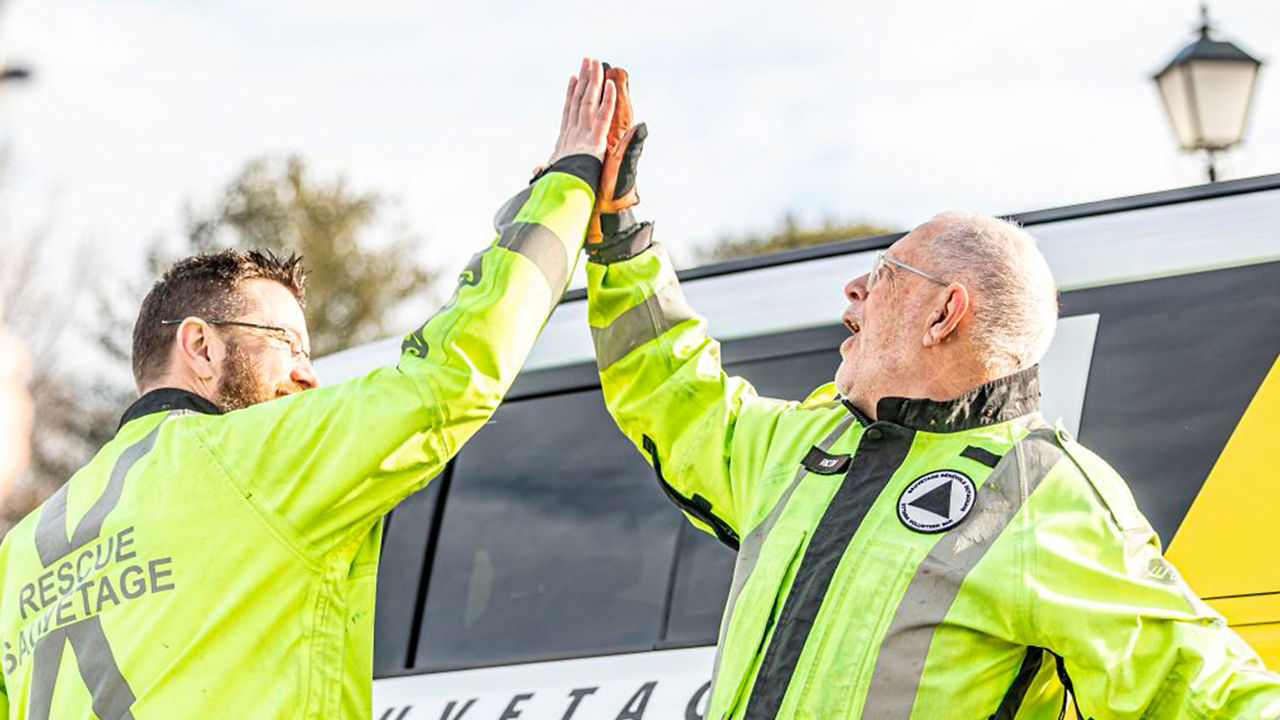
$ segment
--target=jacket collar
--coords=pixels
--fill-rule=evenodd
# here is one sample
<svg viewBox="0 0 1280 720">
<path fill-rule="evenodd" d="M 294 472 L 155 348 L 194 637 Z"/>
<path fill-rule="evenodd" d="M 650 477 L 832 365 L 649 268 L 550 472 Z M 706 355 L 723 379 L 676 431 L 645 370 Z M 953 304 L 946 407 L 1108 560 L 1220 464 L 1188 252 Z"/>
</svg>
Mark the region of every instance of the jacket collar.
<svg viewBox="0 0 1280 720">
<path fill-rule="evenodd" d="M 203 397 L 189 391 L 175 388 L 161 388 L 149 392 L 133 403 L 122 416 L 118 429 L 135 419 L 154 413 L 174 410 L 195 412 L 203 414 L 217 415 L 221 413 L 215 404 Z"/>
<path fill-rule="evenodd" d="M 977 387 L 952 400 L 941 401 L 919 398 L 885 397 L 877 403 L 877 421 L 892 423 L 921 431 L 940 433 L 962 431 L 1005 422 L 1039 410 L 1040 391 L 1037 365 Z M 870 420 L 846 399 L 843 404 L 865 425 Z"/>
</svg>

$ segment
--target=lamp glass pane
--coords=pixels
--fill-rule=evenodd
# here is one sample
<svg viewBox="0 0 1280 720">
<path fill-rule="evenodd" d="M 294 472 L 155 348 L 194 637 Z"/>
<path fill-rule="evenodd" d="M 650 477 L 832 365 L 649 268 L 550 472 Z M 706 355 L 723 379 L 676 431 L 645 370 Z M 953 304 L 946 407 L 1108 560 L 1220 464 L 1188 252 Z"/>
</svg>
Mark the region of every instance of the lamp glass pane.
<svg viewBox="0 0 1280 720">
<path fill-rule="evenodd" d="M 1251 63 L 1204 60 L 1194 60 L 1188 64 L 1196 98 L 1196 110 L 1198 114 L 1204 144 L 1209 147 L 1224 148 L 1239 142 L 1242 136 L 1257 67 Z"/>
<path fill-rule="evenodd" d="M 1184 64 L 1169 69 L 1157 77 L 1158 86 L 1177 139 L 1183 149 L 1194 149 L 1199 139 L 1187 84 L 1187 69 Z"/>
</svg>

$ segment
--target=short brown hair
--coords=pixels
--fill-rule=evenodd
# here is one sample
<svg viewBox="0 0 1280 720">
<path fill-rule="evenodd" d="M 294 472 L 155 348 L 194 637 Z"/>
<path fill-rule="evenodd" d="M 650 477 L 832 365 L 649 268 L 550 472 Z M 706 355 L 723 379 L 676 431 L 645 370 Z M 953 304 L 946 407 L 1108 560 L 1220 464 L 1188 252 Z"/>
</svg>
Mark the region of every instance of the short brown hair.
<svg viewBox="0 0 1280 720">
<path fill-rule="evenodd" d="M 207 319 L 231 319 L 244 309 L 245 299 L 238 291 L 244 281 L 260 278 L 278 282 L 292 292 L 300 305 L 305 305 L 305 274 L 298 254 L 280 257 L 269 251 L 242 252 L 229 249 L 217 253 L 196 255 L 175 263 L 152 288 L 143 302 L 133 331 L 132 366 L 135 381 L 139 384 L 167 368 L 169 353 L 174 337 L 174 328 L 161 323 L 166 320 L 179 320 L 192 316 Z"/>
</svg>

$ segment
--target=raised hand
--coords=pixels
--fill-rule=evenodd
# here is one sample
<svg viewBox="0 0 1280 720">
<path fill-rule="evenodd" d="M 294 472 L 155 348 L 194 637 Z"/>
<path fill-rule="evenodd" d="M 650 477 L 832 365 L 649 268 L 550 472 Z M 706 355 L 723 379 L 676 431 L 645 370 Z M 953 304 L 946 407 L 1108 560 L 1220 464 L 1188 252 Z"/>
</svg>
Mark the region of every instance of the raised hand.
<svg viewBox="0 0 1280 720">
<path fill-rule="evenodd" d="M 605 224 L 610 224 L 610 233 L 616 235 L 623 226 L 634 226 L 633 221 L 624 222 L 620 214 L 640 202 L 635 183 L 639 159 L 647 133 L 645 123 L 634 125 L 627 70 L 619 67 L 611 67 L 606 72 L 606 80 L 614 83 L 616 91 L 615 111 L 607 139 L 607 149 L 604 158 L 600 185 L 593 214 L 589 225 L 586 242 L 589 249 L 604 242 Z"/>
<path fill-rule="evenodd" d="M 613 82 L 605 80 L 603 65 L 598 59 L 584 58 L 578 75 L 570 78 L 564 104 L 560 134 L 548 166 L 565 157 L 578 154 L 592 155 L 598 159 L 603 159 L 615 107 L 617 90 Z"/>
</svg>

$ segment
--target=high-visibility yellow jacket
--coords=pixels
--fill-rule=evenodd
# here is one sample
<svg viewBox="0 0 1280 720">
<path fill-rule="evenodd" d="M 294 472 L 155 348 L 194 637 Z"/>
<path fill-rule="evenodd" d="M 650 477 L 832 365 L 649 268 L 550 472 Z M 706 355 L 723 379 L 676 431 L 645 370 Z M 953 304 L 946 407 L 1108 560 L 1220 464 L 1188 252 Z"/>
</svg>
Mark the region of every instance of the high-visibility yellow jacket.
<svg viewBox="0 0 1280 720">
<path fill-rule="evenodd" d="M 359 379 L 220 415 L 205 400 L 179 390 L 151 392 L 128 412 L 116 436 L 53 497 L 11 531 L 0 547 L 0 639 L 3 643 L 2 717 L 27 719 L 360 718 L 370 717 L 374 596 L 383 514 L 426 483 L 494 412 L 567 284 L 585 234 L 601 163 L 592 157 L 576 156 L 563 160 L 504 206 L 497 219 L 498 236 L 493 245 L 472 259 L 448 305 L 405 339 L 400 362 Z"/>
<path fill-rule="evenodd" d="M 1058 718 L 1071 684 L 1082 715 L 1093 718 L 1274 718 L 1280 715 L 1280 680 L 1217 614 L 1196 597 L 1162 556 L 1158 539 L 1115 470 L 1040 417 L 1035 368 L 977 388 L 952 402 L 891 398 L 879 402 L 874 423 L 825 385 L 803 403 L 760 398 L 745 380 L 725 375 L 703 319 L 687 306 L 661 246 L 631 254 L 624 247 L 588 264 L 590 320 L 606 402 L 622 431 L 648 456 L 666 493 L 697 524 L 739 551 L 723 621 L 708 719 Z"/>
</svg>

